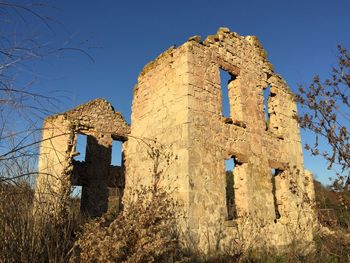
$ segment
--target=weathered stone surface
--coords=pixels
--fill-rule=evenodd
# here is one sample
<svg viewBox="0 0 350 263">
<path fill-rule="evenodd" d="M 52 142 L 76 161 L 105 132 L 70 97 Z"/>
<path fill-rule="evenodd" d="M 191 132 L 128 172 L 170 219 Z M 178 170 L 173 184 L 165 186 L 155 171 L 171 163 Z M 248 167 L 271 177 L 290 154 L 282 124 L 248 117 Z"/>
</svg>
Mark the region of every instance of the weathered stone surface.
<svg viewBox="0 0 350 263">
<path fill-rule="evenodd" d="M 259 40 L 253 36 L 240 36 L 226 28 L 220 28 L 216 34 L 208 37 L 202 43 L 196 35 L 178 48 L 172 47 L 145 66 L 134 89 L 131 129 L 106 101 L 98 100 L 87 103 L 65 113 L 47 118 L 44 127 L 39 169 L 36 195 L 54 206 L 60 203 L 58 198 L 48 197 L 51 191 L 60 192 L 68 182 L 83 185 L 82 210 L 90 215 L 97 216 L 116 206 L 118 191 L 129 197 L 133 190 L 141 185 L 152 185 L 152 179 L 149 171 L 154 165 L 148 154 L 147 141 L 156 141 L 169 147 L 177 159 L 165 169 L 167 177 L 163 184 L 171 187 L 173 196 L 182 203 L 185 217 L 179 224 L 184 241 L 207 253 L 213 253 L 213 249 L 224 250 L 231 249 L 239 241 L 244 248 L 266 246 L 281 249 L 292 243 L 307 247 L 312 243 L 314 225 L 316 221 L 313 209 L 314 197 L 312 175 L 304 171 L 300 134 L 296 118 L 297 110 L 294 97 L 283 78 L 275 73 Z M 110 167 L 111 139 L 123 140 L 125 167 Z M 74 163 L 76 133 L 88 134 L 88 150 L 85 163 Z M 227 117 L 222 114 L 222 88 L 228 89 L 230 113 Z M 226 182 L 225 159 L 234 162 L 233 183 L 229 186 Z M 227 86 L 220 80 L 220 69 L 227 71 L 232 76 Z M 271 91 L 265 106 L 263 93 L 269 85 Z M 227 202 L 227 195 L 230 191 L 233 201 Z M 267 110 L 269 117 L 265 117 L 264 106 Z M 228 211 L 234 211 L 233 216 Z"/>
<path fill-rule="evenodd" d="M 190 41 L 200 42 L 201 38 L 200 36 L 196 35 L 191 37 L 187 40 Z"/>
<path fill-rule="evenodd" d="M 274 72 L 273 66 L 267 59 L 267 55 L 258 39 L 253 36 L 242 37 L 226 28 L 220 28 L 216 35 L 208 36 L 202 44 L 191 38 L 188 42 L 161 55 L 149 64 L 140 74 L 136 88 L 132 108 L 131 135 L 136 138 L 154 138 L 166 145 L 172 145 L 172 149 L 178 157 L 178 161 L 169 167 L 168 173 L 174 182 L 175 196 L 185 204 L 186 219 L 183 226 L 187 236 L 200 249 L 207 252 L 217 244 L 223 249 L 229 247 L 240 234 L 243 243 L 255 246 L 268 246 L 282 248 L 297 240 L 300 244 L 307 245 L 312 242 L 312 226 L 315 220 L 311 204 L 313 186 L 309 176 L 304 173 L 302 151 L 298 123 L 294 117 L 297 112 L 293 95 L 284 80 Z M 137 184 L 151 184 L 150 178 L 143 173 L 151 166 L 151 161 L 147 161 L 144 147 L 135 140 L 129 139 L 126 146 L 126 194 Z M 225 160 L 235 158 L 236 164 L 234 170 L 234 200 L 237 217 L 233 219 L 234 223 L 228 223 L 226 195 Z M 222 85 L 220 78 L 220 68 L 230 73 L 233 77 L 227 87 L 230 104 L 230 116 L 222 116 Z M 267 107 L 270 119 L 265 119 L 263 90 L 270 84 L 270 93 Z M 292 230 L 299 234 L 291 236 Z"/>
<path fill-rule="evenodd" d="M 124 167 L 119 167 L 111 166 L 111 157 L 112 143 L 113 139 L 125 141 L 130 130 L 128 125 L 119 112 L 115 112 L 111 104 L 102 99 L 96 99 L 64 113 L 49 117 L 45 120 L 43 130 L 42 141 L 40 149 L 40 155 L 36 191 L 36 207 L 40 207 L 44 206 L 52 212 L 59 213 L 64 207 L 64 201 L 69 198 L 71 184 L 82 186 L 81 207 L 81 212 L 93 217 L 99 216 L 119 205 L 110 203 L 111 198 L 117 202 L 121 201 L 115 195 L 116 191 L 121 193 L 124 186 Z M 76 154 L 77 133 L 87 135 L 86 155 L 85 162 L 79 162 L 72 159 Z"/>
</svg>

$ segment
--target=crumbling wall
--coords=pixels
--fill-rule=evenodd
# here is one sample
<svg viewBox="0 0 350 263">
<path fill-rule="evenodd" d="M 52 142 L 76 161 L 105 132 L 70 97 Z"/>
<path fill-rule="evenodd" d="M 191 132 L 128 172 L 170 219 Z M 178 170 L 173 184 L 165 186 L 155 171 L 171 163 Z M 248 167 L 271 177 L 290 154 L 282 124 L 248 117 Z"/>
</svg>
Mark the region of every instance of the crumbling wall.
<svg viewBox="0 0 350 263">
<path fill-rule="evenodd" d="M 40 147 L 40 154 L 38 171 L 38 175 L 36 181 L 35 198 L 35 202 L 34 206 L 36 214 L 45 213 L 51 213 L 60 214 L 67 204 L 70 188 L 70 181 L 65 179 L 72 173 L 71 160 L 71 155 L 74 150 L 74 134 L 70 122 L 66 120 L 63 116 L 55 116 L 45 119 L 42 131 L 42 139 Z"/>
<path fill-rule="evenodd" d="M 125 141 L 129 132 L 129 127 L 120 114 L 114 110 L 110 103 L 102 99 L 96 99 L 64 113 L 49 117 L 44 121 L 42 140 L 40 151 L 39 168 L 35 193 L 36 197 L 36 212 L 46 211 L 47 207 L 51 212 L 58 213 L 66 207 L 64 200 L 68 201 L 72 185 L 82 186 L 81 211 L 85 214 L 92 217 L 99 216 L 108 211 L 114 210 L 120 199 L 124 185 L 124 167 L 111 166 L 112 140 L 118 140 Z M 77 155 L 76 148 L 78 134 L 83 134 L 87 136 L 86 154 L 85 161 L 81 162 L 76 161 L 72 158 Z"/>
<path fill-rule="evenodd" d="M 172 47 L 166 51 L 154 61 L 145 66 L 138 79 L 138 84 L 134 90 L 134 98 L 132 106 L 132 131 L 126 144 L 125 150 L 126 182 L 126 196 L 137 187 L 141 185 L 150 185 L 152 181 L 150 169 L 152 169 L 154 161 L 148 156 L 147 152 L 153 140 L 165 146 L 168 153 L 172 152 L 178 159 L 166 168 L 167 173 L 162 180 L 163 185 L 170 184 L 172 190 L 177 189 L 176 194 L 180 199 L 185 200 L 188 204 L 188 181 L 182 179 L 177 180 L 177 174 L 188 178 L 188 144 L 188 134 L 189 126 L 187 110 L 188 101 L 187 52 L 186 48 L 176 48 Z M 163 163 L 162 166 L 167 165 Z"/>
<path fill-rule="evenodd" d="M 296 106 L 293 95 L 283 79 L 276 74 L 257 38 L 251 36 L 243 37 L 224 28 L 220 28 L 216 35 L 209 36 L 202 42 L 195 36 L 178 48 L 171 48 L 145 67 L 138 79 L 132 107 L 132 117 L 131 136 L 135 138 L 154 138 L 166 145 L 172 145 L 172 149 L 178 160 L 168 169 L 169 176 L 177 179 L 174 185 L 177 190 L 175 194 L 184 204 L 186 217 L 180 227 L 195 247 L 207 252 L 232 245 L 239 234 L 243 243 L 255 246 L 264 245 L 275 247 L 286 246 L 296 239 L 307 246 L 312 240 L 313 211 L 308 203 L 308 191 L 313 188 L 312 181 L 306 184 L 299 130 L 296 118 Z M 150 179 L 144 172 L 152 162 L 147 159 L 147 149 L 137 139 L 128 141 L 126 149 L 126 187 L 132 189 L 136 182 L 151 183 Z M 236 164 L 234 171 L 234 189 L 236 217 L 229 220 L 227 212 L 225 163 L 226 159 L 234 159 Z M 220 78 L 220 69 L 227 71 L 232 77 L 227 86 L 229 96 L 230 116 L 222 116 L 222 85 Z M 269 119 L 265 118 L 263 90 L 270 85 L 270 94 L 268 101 Z"/>
<path fill-rule="evenodd" d="M 299 129 L 296 117 L 297 111 L 294 97 L 283 78 L 276 74 L 257 38 L 252 36 L 244 37 L 221 27 L 216 34 L 207 37 L 202 43 L 197 35 L 179 47 L 172 47 L 144 67 L 135 86 L 130 129 L 120 114 L 115 112 L 110 103 L 100 99 L 89 102 L 65 113 L 50 117 L 45 120 L 41 148 L 36 193 L 36 207 L 41 208 L 45 205 L 54 211 L 62 210 L 69 195 L 70 184 L 83 186 L 81 210 L 90 216 L 99 216 L 106 212 L 114 210 L 124 191 L 125 197 L 131 197 L 135 190 L 142 185 L 151 186 L 154 182 L 153 177 L 155 160 L 150 155 L 152 148 L 162 145 L 162 149 L 176 157 L 170 162 L 165 158 L 159 169 L 161 177 L 160 185 L 165 186 L 176 199 L 180 201 L 183 217 L 179 224 L 182 239 L 189 246 L 206 253 L 231 250 L 238 245 L 242 248 L 265 246 L 281 249 L 293 243 L 303 248 L 310 248 L 315 217 L 313 209 L 314 197 L 312 176 L 304 171 Z M 125 162 L 119 167 L 110 165 L 112 140 L 122 140 Z M 85 162 L 79 162 L 72 159 L 76 154 L 76 140 L 79 133 L 88 136 Z M 230 114 L 223 117 L 223 88 L 228 90 Z M 234 163 L 232 183 L 228 184 L 225 163 L 226 159 Z M 231 77 L 229 83 L 224 83 L 220 76 L 220 70 L 226 71 Z M 264 90 L 269 90 L 268 103 L 264 105 Z"/>
</svg>

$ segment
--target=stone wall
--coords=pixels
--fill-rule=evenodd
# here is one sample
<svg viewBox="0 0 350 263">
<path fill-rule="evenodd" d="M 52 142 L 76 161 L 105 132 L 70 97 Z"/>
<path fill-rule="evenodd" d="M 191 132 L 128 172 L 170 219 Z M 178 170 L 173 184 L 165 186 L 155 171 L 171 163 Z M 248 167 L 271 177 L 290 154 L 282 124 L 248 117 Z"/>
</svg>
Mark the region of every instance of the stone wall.
<svg viewBox="0 0 350 263">
<path fill-rule="evenodd" d="M 124 186 L 124 167 L 111 166 L 112 140 L 126 141 L 129 128 L 119 112 L 115 112 L 111 104 L 102 99 L 96 99 L 64 113 L 49 117 L 44 121 L 42 139 L 36 188 L 36 207 L 41 207 L 35 211 L 59 213 L 66 208 L 66 203 L 69 199 L 72 185 L 82 186 L 81 207 L 81 212 L 91 217 L 99 216 L 108 211 L 117 209 Z M 80 153 L 76 152 L 77 137 L 79 133 L 87 136 L 86 155 L 84 162 L 74 161 L 74 157 Z"/>
<path fill-rule="evenodd" d="M 250 36 L 244 37 L 230 31 L 226 28 L 220 28 L 216 35 L 210 36 L 200 43 L 199 37 L 192 37 L 180 47 L 169 49 L 145 67 L 138 79 L 133 100 L 131 134 L 135 138 L 144 138 L 155 139 L 165 145 L 172 145 L 172 150 L 178 157 L 177 163 L 172 163 L 167 175 L 174 179 L 175 196 L 183 201 L 186 218 L 181 226 L 187 237 L 195 246 L 206 252 L 218 248 L 222 249 L 233 244 L 238 234 L 237 229 L 241 229 L 239 234 L 244 243 L 255 242 L 254 246 L 264 245 L 279 247 L 286 246 L 297 238 L 307 245 L 312 239 L 312 225 L 315 219 L 309 200 L 308 194 L 313 187 L 312 182 L 304 173 L 302 151 L 294 97 L 284 80 L 276 74 L 257 38 Z M 151 160 L 147 160 L 146 147 L 136 139 L 130 139 L 126 146 L 126 196 L 136 183 L 149 184 L 152 180 L 143 173 L 151 164 Z M 233 183 L 235 218 L 229 218 L 226 197 L 226 185 L 225 162 L 228 158 L 235 162 Z M 222 88 L 228 88 L 230 116 L 222 116 Z M 263 91 L 269 86 L 270 92 L 267 105 L 270 118 L 265 117 Z M 227 85 L 220 80 L 220 68 L 231 75 L 231 80 Z"/>
<path fill-rule="evenodd" d="M 181 209 L 184 215 L 178 224 L 183 241 L 192 248 L 207 253 L 231 250 L 238 246 L 248 248 L 264 246 L 280 249 L 295 243 L 301 248 L 311 248 L 313 235 L 313 227 L 315 223 L 313 182 L 311 174 L 304 171 L 302 151 L 298 124 L 296 118 L 297 110 L 294 97 L 286 83 L 274 70 L 257 38 L 252 36 L 244 37 L 221 27 L 216 34 L 207 37 L 202 43 L 197 35 L 179 47 L 172 47 L 144 67 L 135 86 L 130 128 L 108 102 L 98 99 L 82 105 L 68 112 L 47 118 L 44 125 L 36 193 L 39 205 L 47 204 L 55 211 L 60 210 L 69 194 L 70 185 L 83 185 L 81 211 L 91 216 L 99 216 L 108 211 L 116 211 L 122 195 L 127 199 L 140 185 L 153 185 L 154 159 L 150 158 L 151 148 L 161 146 L 162 150 L 177 156 L 170 162 L 165 158 L 157 169 L 162 171 L 161 185 L 167 187 L 175 198 L 182 203 Z M 124 162 L 121 167 L 110 166 L 112 139 L 123 141 Z M 78 133 L 88 136 L 85 162 L 77 162 L 73 158 L 76 154 L 76 138 Z M 230 116 L 223 116 L 223 92 L 225 88 L 228 92 Z M 221 78 L 220 69 L 231 76 L 227 84 Z M 264 94 L 269 90 L 267 106 L 264 103 Z M 233 168 L 224 167 L 227 160 L 231 161 Z M 229 178 L 228 168 L 234 176 Z"/>
</svg>

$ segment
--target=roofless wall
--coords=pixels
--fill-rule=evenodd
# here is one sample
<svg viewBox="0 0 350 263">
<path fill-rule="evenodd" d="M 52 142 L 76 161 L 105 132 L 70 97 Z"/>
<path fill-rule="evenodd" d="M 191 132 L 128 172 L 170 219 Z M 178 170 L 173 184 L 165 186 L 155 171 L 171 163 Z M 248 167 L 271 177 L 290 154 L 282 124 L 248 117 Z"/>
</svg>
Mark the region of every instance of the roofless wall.
<svg viewBox="0 0 350 263">
<path fill-rule="evenodd" d="M 154 141 L 176 157 L 172 163 L 161 163 L 159 169 L 163 169 L 161 184 L 171 190 L 171 194 L 181 203 L 184 216 L 180 221 L 181 239 L 191 247 L 207 253 L 230 250 L 239 242 L 246 247 L 264 246 L 282 248 L 295 242 L 306 247 L 312 243 L 315 215 L 312 208 L 314 197 L 312 176 L 304 170 L 299 128 L 296 118 L 297 110 L 294 97 L 283 78 L 276 73 L 258 39 L 253 36 L 240 36 L 226 28 L 220 28 L 216 34 L 207 37 L 202 43 L 197 35 L 179 47 L 172 47 L 144 67 L 135 86 L 130 128 L 108 102 L 99 99 L 80 106 L 68 112 L 47 118 L 44 125 L 39 164 L 39 173 L 36 191 L 37 205 L 49 207 L 54 211 L 59 211 L 62 207 L 70 185 L 83 185 L 81 210 L 90 216 L 99 216 L 109 211 L 116 211 L 123 192 L 125 198 L 131 197 L 133 191 L 142 185 L 154 184 L 151 171 L 155 167 L 149 151 Z M 120 167 L 111 166 L 111 154 L 112 140 L 122 140 L 124 161 Z M 76 162 L 73 158 L 76 154 L 76 138 L 79 133 L 88 136 L 85 162 Z"/>
<path fill-rule="evenodd" d="M 232 245 L 237 236 L 237 226 L 245 229 L 241 234 L 246 243 L 252 242 L 280 247 L 291 244 L 290 230 L 296 228 L 300 230 L 298 238 L 305 244 L 312 241 L 312 225 L 314 221 L 314 215 L 309 202 L 308 189 L 313 189 L 312 181 L 305 175 L 298 123 L 295 117 L 297 112 L 294 97 L 286 83 L 274 70 L 257 38 L 252 36 L 244 37 L 230 31 L 226 28 L 220 28 L 216 35 L 209 36 L 201 43 L 199 37 L 192 37 L 180 47 L 172 47 L 146 66 L 139 76 L 132 106 L 132 116 L 131 135 L 138 138 L 153 138 L 165 145 L 172 145 L 172 150 L 178 158 L 169 168 L 168 173 L 175 191 L 175 196 L 184 202 L 186 215 L 182 226 L 186 234 L 196 247 L 208 252 L 216 243 L 222 248 Z M 150 184 L 152 180 L 144 173 L 151 164 L 147 157 L 147 149 L 135 140 L 128 140 L 126 150 L 126 193 L 137 184 Z M 228 96 L 229 115 L 223 116 L 223 104 L 224 88 Z M 226 72 L 230 79 L 224 83 L 219 72 Z M 224 167 L 228 159 L 232 161 L 232 167 Z M 266 105 L 264 101 L 264 93 L 269 90 Z M 229 179 L 227 169 L 234 175 Z"/>
</svg>

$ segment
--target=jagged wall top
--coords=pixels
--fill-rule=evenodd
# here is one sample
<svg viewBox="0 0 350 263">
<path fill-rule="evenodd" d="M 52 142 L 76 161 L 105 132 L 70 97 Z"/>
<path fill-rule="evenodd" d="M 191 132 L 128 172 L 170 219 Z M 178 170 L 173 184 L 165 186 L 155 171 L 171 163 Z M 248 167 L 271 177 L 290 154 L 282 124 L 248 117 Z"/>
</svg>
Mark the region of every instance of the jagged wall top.
<svg viewBox="0 0 350 263">
<path fill-rule="evenodd" d="M 130 133 L 130 126 L 126 122 L 120 112 L 115 112 L 113 106 L 106 100 L 101 98 L 97 98 L 86 103 L 81 104 L 74 108 L 63 113 L 58 114 L 48 117 L 45 122 L 54 120 L 60 116 L 63 116 L 66 120 L 70 121 L 72 126 L 74 126 L 74 129 L 82 133 L 90 134 L 91 132 L 98 133 L 109 133 L 117 138 L 125 140 L 126 139 L 125 135 Z"/>
<path fill-rule="evenodd" d="M 203 41 L 201 41 L 201 37 L 197 35 L 190 37 L 187 42 L 182 45 L 178 47 L 172 46 L 165 51 L 152 61 L 145 65 L 143 69 L 139 75 L 139 78 L 146 74 L 158 65 L 159 63 L 163 63 L 162 61 L 164 57 L 171 56 L 173 52 L 185 45 L 191 42 L 196 42 L 207 47 L 218 46 L 220 47 L 220 42 L 227 40 L 235 42 L 236 41 L 242 41 L 249 45 L 253 47 L 257 56 L 257 60 L 264 62 L 262 66 L 263 71 L 266 75 L 266 84 L 264 88 L 269 84 L 272 86 L 278 87 L 291 95 L 293 95 L 284 79 L 279 74 L 275 73 L 273 65 L 268 61 L 267 53 L 259 40 L 257 36 L 242 36 L 235 32 L 231 32 L 229 28 L 225 27 L 220 27 L 216 34 L 207 36 L 207 38 Z"/>
</svg>

